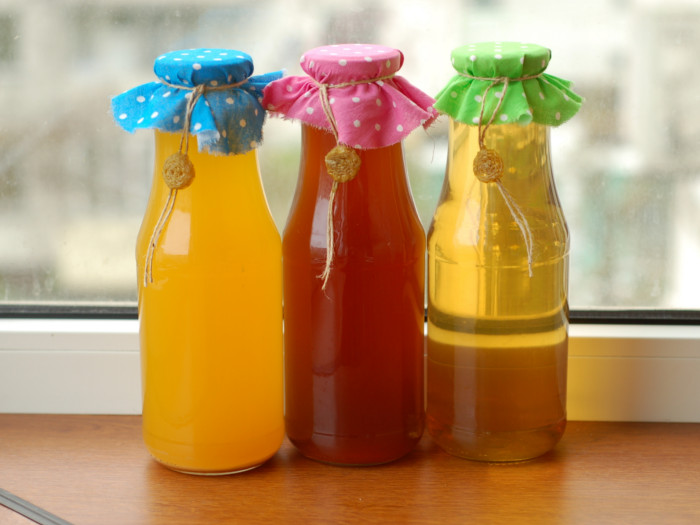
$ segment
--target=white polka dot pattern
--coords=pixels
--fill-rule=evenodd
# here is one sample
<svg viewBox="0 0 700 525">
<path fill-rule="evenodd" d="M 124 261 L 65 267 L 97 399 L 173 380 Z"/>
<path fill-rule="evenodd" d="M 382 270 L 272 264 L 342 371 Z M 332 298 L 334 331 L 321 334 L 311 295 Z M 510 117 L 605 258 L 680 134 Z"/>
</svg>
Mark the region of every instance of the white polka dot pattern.
<svg viewBox="0 0 700 525">
<path fill-rule="evenodd" d="M 533 121 L 548 125 L 559 125 L 573 116 L 580 107 L 582 99 L 571 90 L 571 82 L 544 73 L 551 56 L 550 50 L 538 45 L 513 42 L 487 42 L 467 45 L 453 50 L 450 60 L 457 73 L 438 94 L 435 108 L 461 122 L 478 125 L 482 113 L 495 124 L 515 123 L 526 124 Z M 502 79 L 509 78 L 507 86 Z"/>
<path fill-rule="evenodd" d="M 320 83 L 325 84 L 330 107 L 338 129 L 339 142 L 366 148 L 387 146 L 400 141 L 414 129 L 422 125 L 428 127 L 437 116 L 432 110 L 433 99 L 396 74 L 403 63 L 403 54 L 398 50 L 383 46 L 363 44 L 345 44 L 317 48 L 307 51 L 300 59 L 301 68 L 309 75 L 286 77 L 272 83 L 264 90 L 264 106 L 274 114 L 300 120 L 318 127 L 330 130 L 331 126 L 322 104 Z"/>
<path fill-rule="evenodd" d="M 160 56 L 155 60 L 154 71 L 160 81 L 138 86 L 112 99 L 112 109 L 118 124 L 129 132 L 143 127 L 171 132 L 181 132 L 185 117 L 185 109 L 193 94 L 193 86 L 204 85 L 207 90 L 197 99 L 191 116 L 190 133 L 197 135 L 200 149 L 223 154 L 236 154 L 249 151 L 252 144 L 258 145 L 262 139 L 262 129 L 265 113 L 261 105 L 261 92 L 268 83 L 281 77 L 281 72 L 252 76 L 253 64 L 251 57 L 239 51 L 220 49 L 193 49 L 170 52 Z"/>
</svg>

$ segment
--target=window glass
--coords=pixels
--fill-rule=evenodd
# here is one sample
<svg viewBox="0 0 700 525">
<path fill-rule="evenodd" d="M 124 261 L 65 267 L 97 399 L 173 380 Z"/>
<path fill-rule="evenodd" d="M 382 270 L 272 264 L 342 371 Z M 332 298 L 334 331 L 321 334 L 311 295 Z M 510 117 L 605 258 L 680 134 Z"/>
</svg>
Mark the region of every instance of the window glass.
<svg viewBox="0 0 700 525">
<path fill-rule="evenodd" d="M 454 46 L 485 40 L 519 40 L 543 44 L 554 51 L 548 72 L 571 80 L 586 101 L 578 116 L 551 134 L 555 176 L 572 235 L 570 302 L 571 308 L 700 308 L 700 118 L 700 67 L 700 4 L 691 0 L 550 0 L 532 3 L 513 0 L 358 0 L 348 3 L 329 0 L 202 0 L 195 3 L 159 0 L 35 0 L 4 0 L 0 5 L 0 303 L 134 303 L 136 294 L 134 243 L 152 178 L 153 137 L 148 131 L 126 134 L 114 124 L 108 107 L 111 96 L 152 79 L 152 60 L 165 51 L 190 47 L 225 47 L 244 50 L 254 57 L 257 73 L 285 68 L 288 74 L 300 74 L 299 57 L 309 48 L 329 43 L 368 42 L 395 46 L 406 54 L 402 75 L 434 96 L 453 73 L 448 55 Z M 278 227 L 283 228 L 297 178 L 299 125 L 270 118 L 259 155 L 266 193 Z M 427 229 L 441 188 L 447 149 L 446 117 L 427 132 L 415 131 L 404 144 L 415 201 Z"/>
</svg>

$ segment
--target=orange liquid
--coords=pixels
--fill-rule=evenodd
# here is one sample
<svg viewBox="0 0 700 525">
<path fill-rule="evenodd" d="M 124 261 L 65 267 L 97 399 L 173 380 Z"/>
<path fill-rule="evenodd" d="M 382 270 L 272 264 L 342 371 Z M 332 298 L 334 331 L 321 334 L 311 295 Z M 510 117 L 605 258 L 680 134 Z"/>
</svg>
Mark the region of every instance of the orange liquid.
<svg viewBox="0 0 700 525">
<path fill-rule="evenodd" d="M 154 185 L 137 243 L 140 333 L 143 394 L 143 437 L 154 459 L 178 471 L 209 474 L 230 473 L 255 467 L 274 455 L 284 436 L 283 409 L 281 242 L 268 210 L 260 181 L 255 151 L 235 156 L 212 156 L 197 152 L 196 139 L 191 137 L 189 155 L 197 173 L 191 187 L 178 191 L 175 208 L 161 236 L 154 254 L 153 282 L 144 287 L 143 276 L 147 246 L 169 192 L 159 173 L 166 158 L 178 149 L 180 136 L 157 132 Z"/>
<path fill-rule="evenodd" d="M 292 442 L 306 457 L 337 464 L 376 464 L 391 461 L 409 452 L 421 437 L 424 422 L 423 393 L 424 252 L 425 238 L 408 189 L 401 145 L 359 152 L 363 164 L 355 179 L 339 185 L 335 201 L 335 257 L 325 293 L 320 276 L 326 260 L 326 218 L 332 182 L 325 170 L 324 156 L 335 144 L 331 134 L 306 126 L 303 131 L 303 154 L 300 180 L 284 236 L 286 411 L 287 434 Z"/>
</svg>

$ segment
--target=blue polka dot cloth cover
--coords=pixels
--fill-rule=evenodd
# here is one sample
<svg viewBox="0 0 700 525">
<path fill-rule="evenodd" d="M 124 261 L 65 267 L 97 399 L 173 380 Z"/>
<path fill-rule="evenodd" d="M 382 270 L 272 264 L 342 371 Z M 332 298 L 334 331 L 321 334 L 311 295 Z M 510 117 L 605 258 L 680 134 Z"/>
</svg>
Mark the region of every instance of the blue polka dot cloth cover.
<svg viewBox="0 0 700 525">
<path fill-rule="evenodd" d="M 155 60 L 154 71 L 159 81 L 140 85 L 112 98 L 112 109 L 115 120 L 121 127 L 130 132 L 140 128 L 153 129 L 169 132 L 182 132 L 186 119 L 188 101 L 198 86 L 202 93 L 197 99 L 191 114 L 189 133 L 197 137 L 199 149 L 218 154 L 241 154 L 257 147 L 261 142 L 265 112 L 261 104 L 263 88 L 270 82 L 282 78 L 282 71 L 253 76 L 253 59 L 247 54 L 237 50 L 204 48 L 173 51 L 162 55 Z"/>
</svg>

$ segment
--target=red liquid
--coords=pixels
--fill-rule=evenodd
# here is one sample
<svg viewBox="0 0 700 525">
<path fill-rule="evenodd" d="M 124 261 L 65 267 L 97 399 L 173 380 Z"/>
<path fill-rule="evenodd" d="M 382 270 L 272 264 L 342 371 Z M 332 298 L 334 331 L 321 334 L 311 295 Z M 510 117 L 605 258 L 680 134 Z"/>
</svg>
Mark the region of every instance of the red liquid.
<svg viewBox="0 0 700 525">
<path fill-rule="evenodd" d="M 324 156 L 335 144 L 332 134 L 304 125 L 300 179 L 284 235 L 286 414 L 287 435 L 301 453 L 313 459 L 338 464 L 376 464 L 394 460 L 410 451 L 421 437 L 424 422 L 423 393 L 424 252 L 426 240 L 408 188 L 401 145 L 358 152 L 363 162 L 355 179 L 339 185 L 335 199 L 335 255 L 325 292 L 320 278 L 326 259 L 326 220 L 332 181 L 325 171 Z"/>
</svg>

